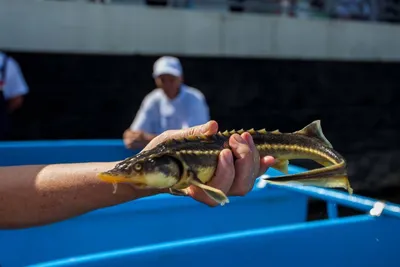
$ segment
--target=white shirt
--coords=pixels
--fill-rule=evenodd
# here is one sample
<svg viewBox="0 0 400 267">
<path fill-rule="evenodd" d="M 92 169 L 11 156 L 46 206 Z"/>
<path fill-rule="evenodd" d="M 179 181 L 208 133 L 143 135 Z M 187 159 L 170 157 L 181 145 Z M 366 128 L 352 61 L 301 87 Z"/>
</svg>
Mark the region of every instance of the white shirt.
<svg viewBox="0 0 400 267">
<path fill-rule="evenodd" d="M 134 120 L 129 128 L 134 131 L 139 130 L 158 135 L 167 130 L 186 128 L 206 123 L 210 118 L 209 109 L 204 96 L 199 90 L 186 85 L 182 85 L 180 92 L 177 97 L 171 100 L 165 95 L 164 91 L 160 88 L 155 89 L 144 98 Z"/>
<path fill-rule="evenodd" d="M 18 96 L 27 94 L 29 90 L 20 68 L 18 64 L 12 57 L 8 56 L 6 64 L 6 77 L 2 77 L 2 73 L 0 71 L 0 81 L 4 82 L 3 90 L 3 94 L 6 100 Z M 3 67 L 5 54 L 0 51 L 0 69 L 4 68 Z M 1 91 L 1 86 L 0 89 Z"/>
</svg>

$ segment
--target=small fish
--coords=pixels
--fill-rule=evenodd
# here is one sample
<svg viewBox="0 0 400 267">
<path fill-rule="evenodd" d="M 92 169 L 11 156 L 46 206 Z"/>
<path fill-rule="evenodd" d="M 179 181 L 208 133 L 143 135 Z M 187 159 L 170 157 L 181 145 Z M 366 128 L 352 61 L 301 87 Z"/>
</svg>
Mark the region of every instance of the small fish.
<svg viewBox="0 0 400 267">
<path fill-rule="evenodd" d="M 218 155 L 224 149 L 229 147 L 229 137 L 235 133 L 242 134 L 244 129 L 221 132 L 208 136 L 192 136 L 184 138 L 168 140 L 149 150 L 143 151 L 118 163 L 113 169 L 98 174 L 99 179 L 114 184 L 123 183 L 129 183 L 138 188 L 168 188 L 171 194 L 178 195 L 187 195 L 186 188 L 192 185 L 199 187 L 209 196 L 221 205 L 229 202 L 227 196 L 220 190 L 207 185 L 214 175 L 218 162 Z M 275 164 L 271 167 L 280 171 L 286 175 L 264 178 L 271 183 L 279 183 L 296 182 L 306 185 L 311 185 L 332 188 L 342 188 L 347 190 L 351 195 L 353 191 L 348 179 L 345 159 L 337 152 L 333 148 L 332 144 L 327 140 L 322 131 L 320 120 L 316 120 L 300 130 L 290 133 L 282 133 L 278 130 L 271 131 L 250 129 L 246 131 L 251 134 L 257 149 L 261 157 L 272 155 L 275 159 Z M 296 174 L 288 175 L 288 164 L 291 159 L 309 159 L 319 163 L 323 167 Z"/>
</svg>

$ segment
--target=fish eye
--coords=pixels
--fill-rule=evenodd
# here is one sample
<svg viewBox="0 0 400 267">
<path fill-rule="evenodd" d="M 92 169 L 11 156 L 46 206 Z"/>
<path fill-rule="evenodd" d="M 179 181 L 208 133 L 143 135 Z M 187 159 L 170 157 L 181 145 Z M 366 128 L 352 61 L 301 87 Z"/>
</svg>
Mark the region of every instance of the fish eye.
<svg viewBox="0 0 400 267">
<path fill-rule="evenodd" d="M 142 164 L 141 163 L 137 163 L 134 165 L 134 168 L 136 171 L 140 171 L 142 168 Z"/>
</svg>

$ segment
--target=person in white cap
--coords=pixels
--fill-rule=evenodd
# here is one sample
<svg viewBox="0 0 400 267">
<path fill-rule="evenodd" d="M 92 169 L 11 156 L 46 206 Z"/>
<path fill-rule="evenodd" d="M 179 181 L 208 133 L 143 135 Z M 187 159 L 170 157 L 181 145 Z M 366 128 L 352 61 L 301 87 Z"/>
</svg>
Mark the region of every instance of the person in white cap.
<svg viewBox="0 0 400 267">
<path fill-rule="evenodd" d="M 189 86 L 183 83 L 183 73 L 181 64 L 178 58 L 169 56 L 160 57 L 154 64 L 153 69 L 153 77 L 157 86 L 158 87 L 145 96 L 137 113 L 130 127 L 123 132 L 123 140 L 126 147 L 132 149 L 142 148 L 156 136 L 167 130 L 172 130 L 181 129 L 203 124 L 210 120 L 209 108 L 204 95 L 197 89 Z"/>
</svg>

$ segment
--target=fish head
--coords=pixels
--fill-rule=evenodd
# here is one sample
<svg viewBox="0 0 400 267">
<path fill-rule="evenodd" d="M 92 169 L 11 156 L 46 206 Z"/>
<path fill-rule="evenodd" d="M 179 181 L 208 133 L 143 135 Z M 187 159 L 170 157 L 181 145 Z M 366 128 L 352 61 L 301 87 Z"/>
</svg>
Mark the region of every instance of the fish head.
<svg viewBox="0 0 400 267">
<path fill-rule="evenodd" d="M 164 188 L 168 188 L 179 182 L 182 174 L 182 167 L 180 163 L 177 159 L 170 156 L 162 155 L 163 156 L 143 157 L 132 157 L 120 162 L 112 169 L 98 174 L 98 178 L 103 181 L 115 184 L 118 183 L 126 183 L 138 188 L 156 188 L 160 189 Z"/>
</svg>

